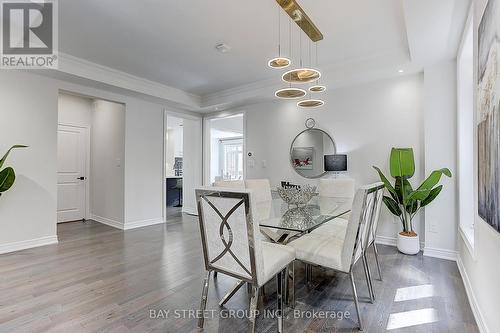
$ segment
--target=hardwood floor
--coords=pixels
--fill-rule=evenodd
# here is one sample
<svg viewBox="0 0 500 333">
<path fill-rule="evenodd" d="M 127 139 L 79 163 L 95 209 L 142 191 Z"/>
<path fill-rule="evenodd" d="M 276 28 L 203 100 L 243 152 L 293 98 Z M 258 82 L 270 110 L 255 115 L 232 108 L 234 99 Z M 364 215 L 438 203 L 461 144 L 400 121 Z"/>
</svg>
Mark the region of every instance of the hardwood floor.
<svg viewBox="0 0 500 333">
<path fill-rule="evenodd" d="M 197 218 L 185 215 L 172 223 L 142 228 L 124 232 L 95 222 L 62 224 L 58 226 L 59 244 L 27 250 L 0 256 L 0 332 L 197 332 L 195 319 L 187 311 L 184 319 L 181 310 L 196 310 L 199 305 L 203 279 L 205 275 Z M 434 322 L 391 330 L 397 332 L 473 333 L 478 332 L 457 267 L 454 262 L 426 257 L 401 255 L 393 247 L 379 246 L 384 282 L 374 280 L 376 300 L 374 304 L 367 303 L 368 294 L 361 267 L 355 268 L 358 291 L 363 300 L 361 307 L 366 333 L 384 332 L 390 319 L 392 324 L 405 323 L 425 319 L 429 311 L 435 315 Z M 296 264 L 297 273 L 296 292 L 297 302 L 296 311 L 288 310 L 285 322 L 285 332 L 356 332 L 356 316 L 349 281 L 346 275 L 315 269 L 313 284 L 309 289 L 304 283 L 302 265 Z M 217 305 L 218 301 L 236 281 L 219 274 L 217 280 L 210 280 L 208 309 L 215 310 L 216 317 L 205 320 L 205 332 L 246 332 L 248 321 L 239 317 L 248 307 L 247 291 L 244 287 L 230 300 L 221 312 Z M 275 309 L 274 282 L 266 287 L 266 294 L 261 300 L 260 309 Z M 258 332 L 276 332 L 276 320 L 261 315 L 257 320 Z M 351 316 L 342 320 L 331 318 L 311 318 L 313 310 L 329 311 L 329 316 L 346 310 Z M 160 310 L 170 311 L 167 318 L 157 318 Z M 372 254 L 369 255 L 372 271 L 377 277 Z M 407 318 L 398 320 L 397 313 L 402 313 Z M 423 285 L 416 289 L 398 289 Z M 301 318 L 295 315 L 300 312 L 307 316 Z M 422 309 L 429 309 L 423 312 L 409 312 Z M 400 299 L 408 300 L 395 301 L 396 293 Z"/>
</svg>

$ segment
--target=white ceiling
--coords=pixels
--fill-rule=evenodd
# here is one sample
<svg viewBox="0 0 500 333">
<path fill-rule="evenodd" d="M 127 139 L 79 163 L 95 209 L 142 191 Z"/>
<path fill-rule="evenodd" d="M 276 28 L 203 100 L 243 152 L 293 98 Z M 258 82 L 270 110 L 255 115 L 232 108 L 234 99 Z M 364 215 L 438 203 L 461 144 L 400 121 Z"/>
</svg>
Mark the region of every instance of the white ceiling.
<svg viewBox="0 0 500 333">
<path fill-rule="evenodd" d="M 279 84 L 280 72 L 267 68 L 267 60 L 277 54 L 277 34 L 279 9 L 275 0 L 240 1 L 236 0 L 193 0 L 189 1 L 169 0 L 162 1 L 154 0 L 65 0 L 59 2 L 59 47 L 61 52 L 184 91 L 202 97 L 201 107 L 218 104 L 209 100 L 213 95 L 237 87 L 268 82 Z M 325 39 L 319 43 L 319 67 L 323 72 L 334 71 L 342 73 L 359 68 L 358 76 L 366 72 L 368 66 L 373 69 L 389 65 L 396 68 L 406 66 L 417 58 L 419 67 L 427 46 L 433 46 L 444 38 L 448 40 L 446 52 L 457 47 L 458 39 L 470 0 L 298 0 L 301 5 L 323 33 Z M 298 29 L 293 23 L 293 61 L 298 62 Z M 222 42 L 232 46 L 231 52 L 221 54 L 213 46 Z M 309 63 L 308 40 L 303 37 L 303 63 Z M 444 50 L 434 50 L 424 61 L 431 61 L 443 56 Z M 288 36 L 288 17 L 282 14 L 282 36 Z M 288 54 L 288 38 L 282 38 L 283 53 Z M 431 32 L 429 27 L 441 30 Z"/>
</svg>

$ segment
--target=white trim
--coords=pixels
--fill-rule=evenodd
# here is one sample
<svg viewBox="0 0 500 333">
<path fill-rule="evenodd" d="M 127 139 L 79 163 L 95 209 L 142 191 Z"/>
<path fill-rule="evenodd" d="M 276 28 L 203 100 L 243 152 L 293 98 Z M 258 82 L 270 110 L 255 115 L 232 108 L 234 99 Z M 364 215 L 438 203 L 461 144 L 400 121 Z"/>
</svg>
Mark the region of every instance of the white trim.
<svg viewBox="0 0 500 333">
<path fill-rule="evenodd" d="M 124 230 L 128 230 L 138 228 L 165 223 L 162 218 L 153 218 L 155 219 L 137 220 L 139 221 L 126 222 L 124 226 Z"/>
<path fill-rule="evenodd" d="M 469 278 L 462 260 L 460 256 L 458 255 L 456 260 L 459 271 L 462 278 L 468 299 L 479 330 L 482 333 L 490 333 L 490 331 L 485 324 L 486 322 L 479 307 L 479 303 L 478 303 L 476 298 Z"/>
<path fill-rule="evenodd" d="M 424 250 L 424 256 L 432 257 L 437 258 L 455 261 L 457 260 L 458 255 L 457 251 L 427 247 L 425 247 Z"/>
<path fill-rule="evenodd" d="M 42 246 L 55 244 L 59 243 L 58 242 L 57 234 L 52 236 L 47 236 L 34 239 L 15 242 L 8 243 L 0 245 L 0 254 L 3 254 L 23 250 Z"/>
<path fill-rule="evenodd" d="M 197 208 L 193 207 L 185 206 L 183 206 L 183 208 L 182 212 L 187 214 L 189 215 L 198 216 Z"/>
<path fill-rule="evenodd" d="M 476 260 L 474 247 L 472 242 L 474 241 L 473 239 L 471 243 L 470 236 L 467 235 L 466 231 L 464 231 L 462 225 L 460 224 L 458 229 L 459 231 L 459 233 L 469 252 L 469 253 L 473 259 L 474 260 Z M 472 236 L 473 237 L 476 232 L 474 229 L 475 229 L 475 225 L 474 227 Z"/>
<path fill-rule="evenodd" d="M 96 81 L 159 98 L 167 100 L 187 108 L 197 110 L 201 104 L 201 97 L 170 86 L 159 83 L 136 76 L 108 67 L 97 64 L 83 59 L 59 52 L 59 72 L 65 73 Z"/>
<path fill-rule="evenodd" d="M 103 217 L 93 214 L 91 215 L 91 219 L 97 222 L 116 228 L 121 230 L 125 230 L 124 228 L 124 224 L 125 223 L 118 221 Z"/>
</svg>

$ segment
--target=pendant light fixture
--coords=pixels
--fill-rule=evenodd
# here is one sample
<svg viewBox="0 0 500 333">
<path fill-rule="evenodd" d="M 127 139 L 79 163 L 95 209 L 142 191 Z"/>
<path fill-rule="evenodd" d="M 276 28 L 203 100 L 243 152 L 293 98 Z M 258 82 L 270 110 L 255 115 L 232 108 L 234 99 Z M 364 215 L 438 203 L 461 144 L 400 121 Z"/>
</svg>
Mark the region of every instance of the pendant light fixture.
<svg viewBox="0 0 500 333">
<path fill-rule="evenodd" d="M 297 106 L 304 108 L 313 108 L 322 106 L 325 104 L 323 100 L 317 99 L 308 99 L 300 101 L 297 104 Z"/>
<path fill-rule="evenodd" d="M 290 59 L 281 55 L 281 12 L 279 9 L 278 14 L 278 57 L 272 59 L 268 61 L 268 66 L 275 69 L 280 69 L 288 67 L 291 63 Z"/>
<path fill-rule="evenodd" d="M 315 84 L 309 87 L 309 91 L 312 92 L 316 93 L 323 92 L 327 89 L 326 88 L 324 85 L 320 85 L 319 83 L 319 80 L 320 79 L 316 80 Z M 315 50 L 315 65 L 317 68 L 318 64 L 318 44 L 316 41 Z"/>
<path fill-rule="evenodd" d="M 316 69 L 303 67 L 302 56 L 302 35 L 299 31 L 300 64 L 300 68 L 291 70 L 286 72 L 282 75 L 282 80 L 286 82 L 298 84 L 307 83 L 312 82 L 317 80 L 321 77 L 321 73 Z"/>
<path fill-rule="evenodd" d="M 295 99 L 303 97 L 306 95 L 306 91 L 304 89 L 289 87 L 290 88 L 286 88 L 280 89 L 275 92 L 275 96 L 279 98 L 288 99 Z"/>
</svg>

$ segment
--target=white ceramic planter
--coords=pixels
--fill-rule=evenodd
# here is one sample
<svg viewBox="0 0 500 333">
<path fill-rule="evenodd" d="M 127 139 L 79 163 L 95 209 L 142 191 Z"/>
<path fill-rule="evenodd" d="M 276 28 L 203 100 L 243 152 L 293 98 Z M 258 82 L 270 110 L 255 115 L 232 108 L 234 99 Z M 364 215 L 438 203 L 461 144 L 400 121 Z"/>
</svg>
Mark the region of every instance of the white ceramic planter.
<svg viewBox="0 0 500 333">
<path fill-rule="evenodd" d="M 417 254 L 420 250 L 420 245 L 419 236 L 417 235 L 412 237 L 410 236 L 405 236 L 398 233 L 397 243 L 397 247 L 399 251 L 405 254 L 412 255 L 413 255 Z"/>
</svg>

